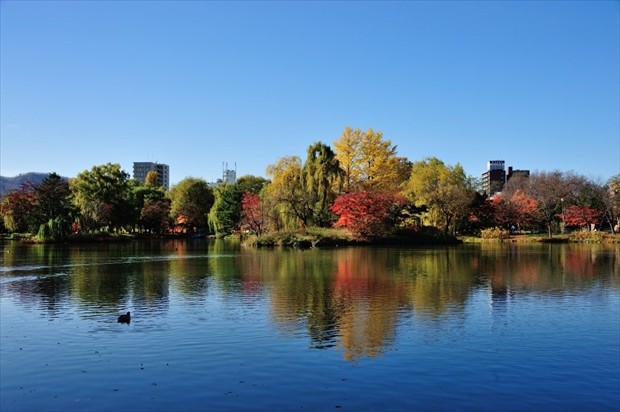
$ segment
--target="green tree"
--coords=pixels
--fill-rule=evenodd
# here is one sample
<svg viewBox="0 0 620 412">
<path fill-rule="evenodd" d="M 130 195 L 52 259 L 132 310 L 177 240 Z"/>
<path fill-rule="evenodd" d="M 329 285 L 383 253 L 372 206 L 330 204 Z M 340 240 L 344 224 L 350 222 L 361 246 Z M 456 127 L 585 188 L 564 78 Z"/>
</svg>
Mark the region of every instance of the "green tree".
<svg viewBox="0 0 620 412">
<path fill-rule="evenodd" d="M 205 180 L 191 177 L 187 177 L 172 187 L 169 193 L 171 201 L 171 213 L 176 223 L 183 225 L 187 232 L 202 231 L 207 230 L 207 216 L 214 202 L 213 190 L 210 188 Z"/>
<path fill-rule="evenodd" d="M 208 219 L 210 230 L 220 236 L 227 236 L 239 229 L 242 216 L 242 200 L 245 193 L 259 194 L 267 180 L 261 177 L 247 175 L 241 177 L 233 184 L 224 184 L 216 187 L 214 191 L 215 199 L 213 206 L 209 212 Z"/>
<path fill-rule="evenodd" d="M 71 192 L 68 181 L 55 173 L 50 173 L 35 190 L 37 195 L 38 213 L 42 223 L 47 222 L 51 219 L 61 218 L 69 221 L 72 213 Z"/>
<path fill-rule="evenodd" d="M 472 179 L 466 176 L 460 163 L 453 167 L 447 166 L 439 159 L 432 157 L 413 163 L 410 177 L 405 189 L 405 195 L 419 206 L 426 206 L 428 210 L 424 216 L 425 220 L 433 226 L 441 227 L 446 234 L 450 233 L 455 234 L 459 223 L 468 216 L 469 207 L 475 199 L 475 194 Z"/>
<path fill-rule="evenodd" d="M 152 233 L 162 233 L 168 230 L 172 224 L 172 220 L 170 216 L 171 208 L 171 200 L 166 198 L 158 199 L 150 198 L 145 201 L 140 213 L 140 222 L 141 226 Z"/>
<path fill-rule="evenodd" d="M 268 182 L 265 178 L 257 176 L 249 175 L 245 175 L 238 178 L 234 185 L 239 189 L 237 190 L 243 194 L 247 193 L 258 194 Z"/>
<path fill-rule="evenodd" d="M 342 186 L 344 174 L 334 153 L 330 147 L 318 141 L 307 149 L 307 157 L 301 173 L 301 183 L 308 199 L 308 206 L 311 210 L 311 219 L 310 224 L 321 226 L 329 226 L 334 221 L 333 216 L 329 209 L 337 196 Z"/>
<path fill-rule="evenodd" d="M 67 238 L 71 231 L 72 218 L 74 214 L 74 209 L 71 202 L 71 192 L 68 181 L 55 173 L 51 173 L 36 187 L 37 209 L 37 222 L 39 226 L 37 237 L 41 240 L 62 240 Z"/>
<path fill-rule="evenodd" d="M 152 214 L 153 210 L 154 204 L 158 205 L 156 209 L 159 210 L 165 205 L 156 203 L 159 202 L 165 202 L 168 207 L 168 212 L 170 212 L 170 199 L 166 198 L 164 189 L 160 186 L 151 186 L 144 184 L 146 185 L 137 185 L 132 187 L 133 218 L 133 222 L 140 225 L 142 229 L 146 229 L 153 231 L 161 232 L 161 228 L 157 229 L 153 228 L 154 222 L 155 218 L 151 217 L 145 221 L 144 216 L 145 212 L 144 210 L 147 205 L 150 210 L 149 215 Z"/>
<path fill-rule="evenodd" d="M 70 188 L 73 195 L 73 202 L 80 215 L 79 219 L 82 227 L 86 229 L 98 229 L 117 230 L 131 223 L 131 202 L 131 195 L 129 179 L 129 174 L 122 170 L 120 164 L 107 163 L 79 173 L 77 177 L 70 181 Z"/>
</svg>

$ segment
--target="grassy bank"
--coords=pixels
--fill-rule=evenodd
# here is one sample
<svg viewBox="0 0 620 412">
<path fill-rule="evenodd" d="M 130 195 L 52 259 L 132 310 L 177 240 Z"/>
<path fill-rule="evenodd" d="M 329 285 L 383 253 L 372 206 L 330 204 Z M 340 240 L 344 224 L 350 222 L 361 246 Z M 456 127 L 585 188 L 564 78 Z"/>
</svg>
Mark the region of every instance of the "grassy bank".
<svg viewBox="0 0 620 412">
<path fill-rule="evenodd" d="M 29 234 L 4 234 L 0 235 L 1 240 L 19 241 L 24 243 L 39 244 L 70 243 L 80 244 L 81 243 L 105 243 L 128 242 L 135 240 L 155 240 L 176 239 L 191 238 L 191 235 L 167 234 L 126 233 L 112 233 L 102 232 L 100 233 L 78 234 L 73 234 L 64 239 L 54 240 L 49 239 L 45 240 L 38 239 L 37 236 Z"/>
<path fill-rule="evenodd" d="M 620 243 L 620 234 L 613 234 L 605 232 L 574 232 L 570 234 L 557 234 L 550 238 L 545 234 L 523 234 L 511 235 L 505 238 L 485 239 L 473 236 L 460 236 L 459 238 L 462 242 L 467 243 L 498 242 L 525 243 Z"/>
<path fill-rule="evenodd" d="M 361 245 L 399 245 L 454 244 L 461 242 L 454 237 L 445 235 L 434 228 L 423 228 L 417 231 L 399 232 L 387 238 L 375 239 L 365 239 L 357 237 L 347 230 L 343 229 L 323 228 L 308 228 L 304 231 L 292 232 L 279 232 L 258 236 L 250 236 L 242 240 L 243 246 L 262 247 L 291 247 L 296 248 L 329 247 Z"/>
</svg>

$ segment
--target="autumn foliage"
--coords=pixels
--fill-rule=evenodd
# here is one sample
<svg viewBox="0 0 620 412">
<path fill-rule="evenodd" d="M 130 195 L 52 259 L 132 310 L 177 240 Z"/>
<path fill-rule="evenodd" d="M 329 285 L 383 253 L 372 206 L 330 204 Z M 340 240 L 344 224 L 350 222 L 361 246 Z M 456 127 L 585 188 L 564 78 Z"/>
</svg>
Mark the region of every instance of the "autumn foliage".
<svg viewBox="0 0 620 412">
<path fill-rule="evenodd" d="M 601 220 L 601 211 L 589 207 L 573 205 L 568 207 L 565 211 L 563 218 L 565 222 L 566 226 L 581 227 L 581 228 L 588 227 L 592 224 L 599 224 Z"/>
<path fill-rule="evenodd" d="M 333 226 L 345 228 L 361 238 L 381 238 L 386 237 L 397 228 L 414 224 L 413 215 L 416 209 L 407 199 L 402 196 L 383 193 L 372 193 L 363 191 L 341 195 L 337 198 L 331 208 L 332 212 L 339 217 Z"/>
<path fill-rule="evenodd" d="M 267 222 L 265 214 L 263 211 L 261 199 L 259 195 L 252 193 L 245 193 L 242 198 L 241 229 L 248 230 L 260 236 L 265 231 Z"/>
</svg>

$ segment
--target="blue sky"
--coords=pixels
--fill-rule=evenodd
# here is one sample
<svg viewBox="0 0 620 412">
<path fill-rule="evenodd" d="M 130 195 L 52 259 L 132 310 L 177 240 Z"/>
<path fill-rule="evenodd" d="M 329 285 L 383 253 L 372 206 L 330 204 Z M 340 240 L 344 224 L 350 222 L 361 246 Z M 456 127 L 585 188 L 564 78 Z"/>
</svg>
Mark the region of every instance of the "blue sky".
<svg viewBox="0 0 620 412">
<path fill-rule="evenodd" d="M 332 145 L 346 127 L 381 130 L 398 148 L 398 154 L 415 161 L 434 155 L 450 165 L 461 163 L 467 173 L 478 178 L 488 160 L 502 159 L 517 169 L 574 171 L 602 181 L 620 172 L 620 9 L 618 1 L 438 2 L 104 2 L 0 2 L 0 174 L 7 177 L 31 171 L 54 172 L 70 177 L 93 166 L 114 161 L 131 174 L 133 161 L 156 161 L 170 165 L 172 184 L 190 175 L 212 181 L 221 176 L 223 161 L 240 174 L 265 175 L 265 168 L 283 156 L 296 155 L 304 158 L 307 147 L 317 140 Z"/>
</svg>

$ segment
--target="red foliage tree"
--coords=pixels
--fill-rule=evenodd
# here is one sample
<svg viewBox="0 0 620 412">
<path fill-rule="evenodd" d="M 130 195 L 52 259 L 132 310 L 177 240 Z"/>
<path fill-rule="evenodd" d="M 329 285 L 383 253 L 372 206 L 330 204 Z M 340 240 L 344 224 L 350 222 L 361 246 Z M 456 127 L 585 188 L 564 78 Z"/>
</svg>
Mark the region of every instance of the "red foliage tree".
<svg viewBox="0 0 620 412">
<path fill-rule="evenodd" d="M 518 218 L 517 216 L 518 214 L 514 203 L 507 200 L 501 195 L 497 195 L 492 198 L 488 199 L 493 211 L 493 220 L 501 227 L 505 228 L 509 228 L 517 222 Z"/>
<path fill-rule="evenodd" d="M 356 235 L 365 238 L 380 238 L 388 236 L 395 228 L 413 224 L 413 215 L 418 211 L 408 200 L 401 196 L 382 193 L 371 193 L 363 191 L 340 195 L 335 201 L 330 210 L 339 217 L 333 226 L 346 228 Z"/>
<path fill-rule="evenodd" d="M 564 216 L 560 215 L 563 219 L 566 226 L 585 227 L 589 229 L 591 224 L 599 224 L 601 219 L 602 211 L 585 206 L 570 205 L 564 212 Z"/>
<path fill-rule="evenodd" d="M 536 216 L 538 205 L 537 200 L 527 195 L 521 190 L 517 190 L 509 201 L 514 205 L 517 222 L 516 220 L 517 226 L 520 230 L 534 225 L 536 221 Z"/>
<path fill-rule="evenodd" d="M 35 232 L 38 228 L 36 218 L 37 212 L 38 198 L 35 186 L 28 182 L 21 185 L 21 187 L 10 192 L 3 198 L 0 204 L 0 211 L 5 227 L 11 232 Z"/>
<path fill-rule="evenodd" d="M 260 236 L 265 231 L 267 219 L 266 219 L 260 196 L 253 193 L 245 193 L 242 198 L 241 205 L 242 205 L 241 220 L 241 226 L 242 230 L 249 230 Z"/>
</svg>

